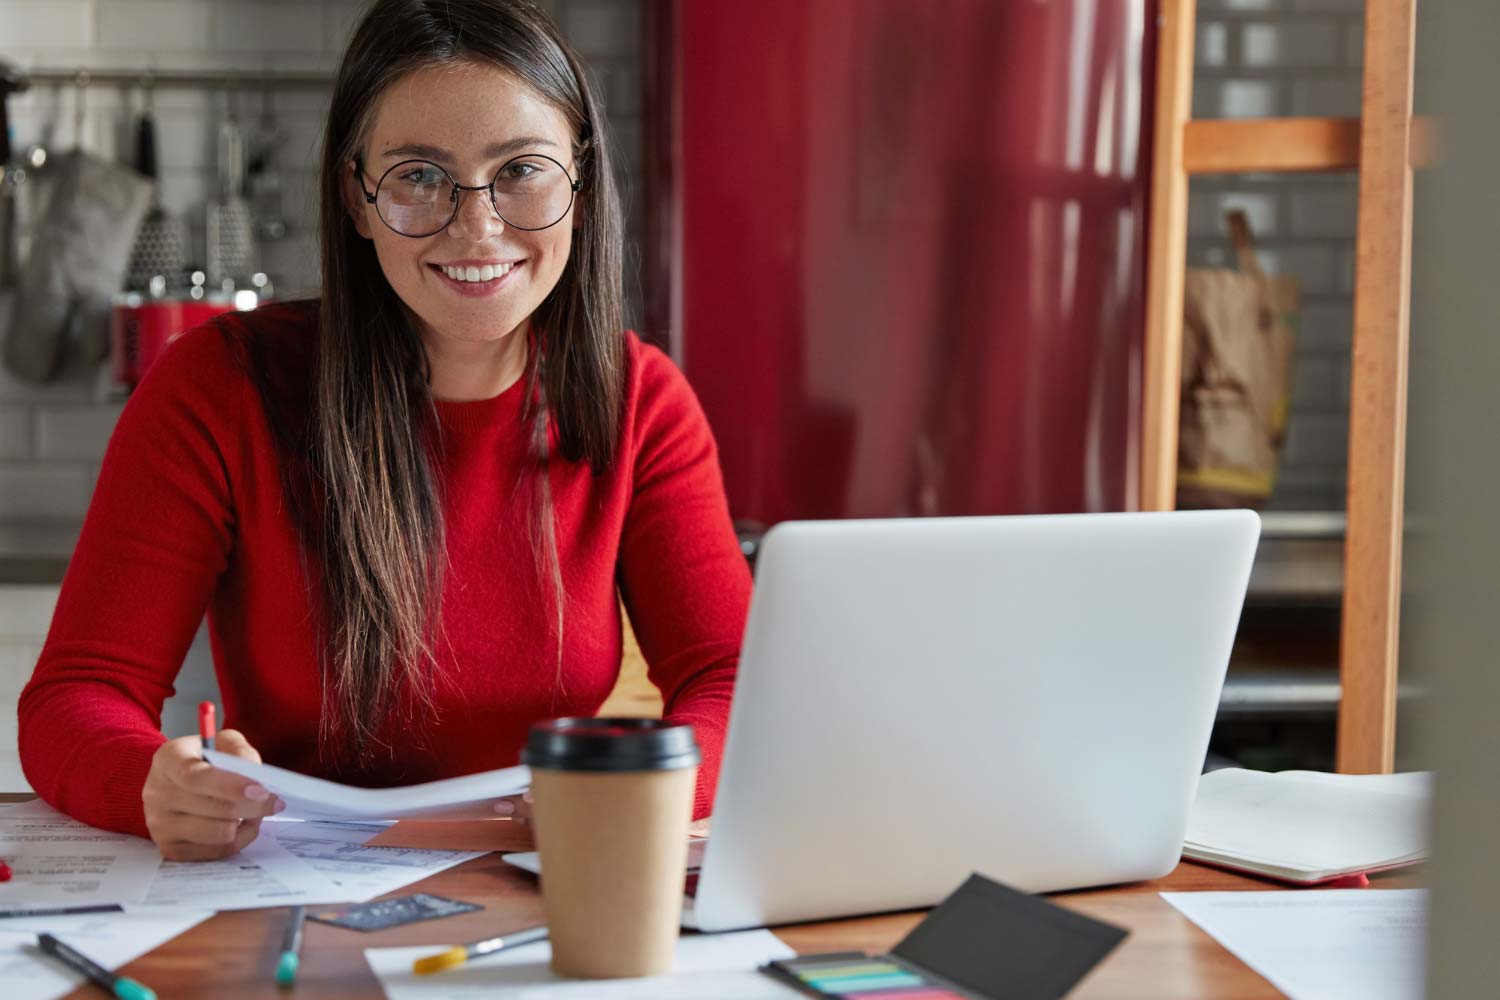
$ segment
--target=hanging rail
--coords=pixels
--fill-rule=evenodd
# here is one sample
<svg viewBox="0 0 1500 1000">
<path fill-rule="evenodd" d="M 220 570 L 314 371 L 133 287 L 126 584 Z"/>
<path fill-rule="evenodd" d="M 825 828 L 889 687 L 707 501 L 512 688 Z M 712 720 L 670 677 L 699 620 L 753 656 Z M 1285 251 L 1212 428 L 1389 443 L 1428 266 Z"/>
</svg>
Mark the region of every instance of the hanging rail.
<svg viewBox="0 0 1500 1000">
<path fill-rule="evenodd" d="M 100 86 L 142 86 L 158 88 L 185 88 L 218 87 L 226 89 L 322 89 L 331 87 L 334 81 L 331 73 L 297 71 L 254 70 L 236 70 L 88 69 L 65 70 L 51 69 L 31 70 L 16 68 L 20 75 L 31 85 Z"/>
</svg>

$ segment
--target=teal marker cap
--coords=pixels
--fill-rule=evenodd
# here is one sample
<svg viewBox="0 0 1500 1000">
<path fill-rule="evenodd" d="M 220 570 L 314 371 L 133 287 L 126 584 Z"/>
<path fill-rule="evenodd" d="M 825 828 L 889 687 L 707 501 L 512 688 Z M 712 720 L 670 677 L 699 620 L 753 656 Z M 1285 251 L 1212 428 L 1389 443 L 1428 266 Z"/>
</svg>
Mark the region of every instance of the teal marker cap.
<svg viewBox="0 0 1500 1000">
<path fill-rule="evenodd" d="M 156 995 L 153 990 L 134 980 L 124 977 L 118 977 L 114 983 L 113 992 L 121 1000 L 156 1000 Z"/>
<path fill-rule="evenodd" d="M 297 953 L 286 952 L 281 955 L 276 974 L 276 980 L 279 986 L 288 987 L 294 985 L 298 969 L 299 961 Z"/>
</svg>

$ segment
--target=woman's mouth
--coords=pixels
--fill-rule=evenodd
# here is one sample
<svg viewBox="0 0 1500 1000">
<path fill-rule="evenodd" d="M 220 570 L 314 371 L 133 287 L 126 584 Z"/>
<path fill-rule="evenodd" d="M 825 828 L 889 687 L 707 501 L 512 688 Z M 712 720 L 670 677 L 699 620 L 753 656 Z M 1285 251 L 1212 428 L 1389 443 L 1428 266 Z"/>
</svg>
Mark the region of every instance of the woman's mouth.
<svg viewBox="0 0 1500 1000">
<path fill-rule="evenodd" d="M 469 296 L 482 296 L 496 293 L 513 280 L 515 274 L 523 268 L 526 263 L 525 259 L 494 264 L 476 265 L 455 264 L 451 265 L 427 264 L 427 266 L 440 277 L 442 283 L 459 294 Z"/>
</svg>

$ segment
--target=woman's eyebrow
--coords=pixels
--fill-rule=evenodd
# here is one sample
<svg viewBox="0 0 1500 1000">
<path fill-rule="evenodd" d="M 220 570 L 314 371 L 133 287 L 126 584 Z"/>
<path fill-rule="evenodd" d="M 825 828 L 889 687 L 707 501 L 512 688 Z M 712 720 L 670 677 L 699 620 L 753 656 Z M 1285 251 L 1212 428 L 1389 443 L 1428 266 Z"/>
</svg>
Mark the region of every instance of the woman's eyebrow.
<svg viewBox="0 0 1500 1000">
<path fill-rule="evenodd" d="M 481 152 L 486 159 L 495 159 L 507 156 L 529 147 L 541 146 L 556 147 L 555 143 L 545 138 L 534 136 L 520 136 L 502 143 L 492 144 Z M 398 157 L 417 157 L 426 159 L 451 161 L 455 158 L 450 151 L 439 147 L 418 143 L 408 143 L 391 149 L 382 154 L 385 158 Z"/>
</svg>

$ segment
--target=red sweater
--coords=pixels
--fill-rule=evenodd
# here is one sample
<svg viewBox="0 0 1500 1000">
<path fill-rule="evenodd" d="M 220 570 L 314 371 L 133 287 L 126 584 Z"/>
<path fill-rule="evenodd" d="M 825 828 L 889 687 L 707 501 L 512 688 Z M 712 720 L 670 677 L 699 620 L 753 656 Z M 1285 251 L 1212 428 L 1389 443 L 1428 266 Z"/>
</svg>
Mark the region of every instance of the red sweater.
<svg viewBox="0 0 1500 1000">
<path fill-rule="evenodd" d="M 548 717 L 594 714 L 617 681 L 623 648 L 617 588 L 671 720 L 693 724 L 703 753 L 694 817 L 710 812 L 750 592 L 750 577 L 731 526 L 713 439 L 696 397 L 664 354 L 626 333 L 627 380 L 620 445 L 613 468 L 595 477 L 584 463 L 552 462 L 551 485 L 566 606 L 561 693 L 558 689 L 552 584 L 539 576 L 527 525 L 532 505 L 512 492 L 526 451 L 522 382 L 488 400 L 436 403 L 444 445 L 438 464 L 448 541 L 434 710 L 416 727 L 393 721 L 382 729 L 374 763 L 338 779 L 371 786 L 408 784 L 515 765 L 531 723 Z M 147 835 L 140 794 L 154 752 L 161 743 L 160 709 L 206 609 L 225 725 L 242 731 L 267 762 L 310 774 L 327 773 L 317 749 L 320 692 L 316 630 L 267 410 L 234 342 L 209 324 L 180 337 L 154 365 L 125 406 L 110 443 L 39 663 L 19 702 L 20 755 L 28 781 L 54 807 L 95 826 Z M 236 316 L 244 344 L 285 360 L 282 378 L 304 378 L 317 328 L 315 306 L 293 302 Z"/>
</svg>

